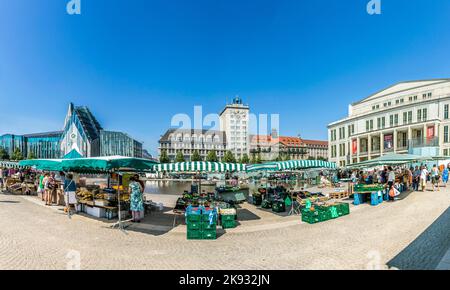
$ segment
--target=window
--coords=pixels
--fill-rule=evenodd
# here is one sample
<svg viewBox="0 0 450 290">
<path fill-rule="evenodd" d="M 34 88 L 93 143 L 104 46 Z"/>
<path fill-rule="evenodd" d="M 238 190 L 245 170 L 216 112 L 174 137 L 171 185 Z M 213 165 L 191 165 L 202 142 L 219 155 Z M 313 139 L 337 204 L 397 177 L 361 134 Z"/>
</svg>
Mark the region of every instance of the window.
<svg viewBox="0 0 450 290">
<path fill-rule="evenodd" d="M 396 100 L 396 104 L 397 106 L 400 102 L 400 100 Z"/>
<path fill-rule="evenodd" d="M 404 112 L 403 115 L 403 124 L 407 124 L 408 117 L 408 113 L 406 112 Z"/>
<path fill-rule="evenodd" d="M 423 109 L 422 111 L 422 115 L 423 121 L 427 121 L 427 109 Z"/>
<path fill-rule="evenodd" d="M 444 126 L 444 143 L 449 143 L 449 126 Z"/>
<path fill-rule="evenodd" d="M 449 105 L 447 104 L 445 105 L 444 106 L 444 119 L 449 119 Z"/>
<path fill-rule="evenodd" d="M 381 118 L 377 118 L 377 129 L 380 129 L 381 127 Z"/>
<path fill-rule="evenodd" d="M 366 131 L 369 131 L 370 129 L 370 124 L 368 119 L 366 122 Z"/>
<path fill-rule="evenodd" d="M 409 98 L 409 101 L 412 101 L 413 99 L 413 97 L 411 95 Z"/>
<path fill-rule="evenodd" d="M 428 93 L 428 97 L 431 98 L 432 97 L 432 93 Z"/>
<path fill-rule="evenodd" d="M 402 99 L 404 98 L 400 99 L 400 103 L 404 103 L 404 99 Z"/>
<path fill-rule="evenodd" d="M 443 155 L 445 156 L 449 156 L 449 150 L 448 149 L 444 149 L 443 151 Z"/>
<path fill-rule="evenodd" d="M 411 124 L 412 122 L 412 111 L 409 111 L 408 114 L 408 123 Z"/>
<path fill-rule="evenodd" d="M 370 130 L 373 130 L 373 120 L 370 120 Z"/>
<path fill-rule="evenodd" d="M 400 115 L 396 114 L 394 116 L 394 125 L 397 126 L 398 126 L 399 122 L 399 116 Z"/>
<path fill-rule="evenodd" d="M 420 122 L 422 121 L 422 111 L 420 108 L 417 112 L 417 121 Z"/>
<path fill-rule="evenodd" d="M 382 120 L 382 127 L 384 130 L 385 127 L 385 122 L 386 124 L 385 120 L 386 122 L 385 117 L 382 117 L 381 122 Z"/>
<path fill-rule="evenodd" d="M 417 95 L 413 97 L 414 102 L 415 101 L 419 98 L 418 97 Z"/>
<path fill-rule="evenodd" d="M 392 115 L 390 115 L 390 127 L 393 127 L 394 125 L 394 116 Z"/>
</svg>

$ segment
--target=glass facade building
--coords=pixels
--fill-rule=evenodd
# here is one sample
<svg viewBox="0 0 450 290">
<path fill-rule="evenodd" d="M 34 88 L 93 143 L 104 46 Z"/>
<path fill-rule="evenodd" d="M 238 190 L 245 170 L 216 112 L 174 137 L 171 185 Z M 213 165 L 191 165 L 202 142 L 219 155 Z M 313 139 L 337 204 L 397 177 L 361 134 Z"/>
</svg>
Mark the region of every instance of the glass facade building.
<svg viewBox="0 0 450 290">
<path fill-rule="evenodd" d="M 4 148 L 10 157 L 11 157 L 15 149 L 19 148 L 25 158 L 52 159 L 62 158 L 74 149 L 85 157 L 112 156 L 116 155 L 143 158 L 143 152 L 142 143 L 135 140 L 125 133 L 109 131 L 104 130 L 89 109 L 84 106 L 76 107 L 71 103 L 65 119 L 63 131 L 46 133 L 31 134 L 22 136 L 9 134 L 0 136 L 0 148 Z"/>
</svg>

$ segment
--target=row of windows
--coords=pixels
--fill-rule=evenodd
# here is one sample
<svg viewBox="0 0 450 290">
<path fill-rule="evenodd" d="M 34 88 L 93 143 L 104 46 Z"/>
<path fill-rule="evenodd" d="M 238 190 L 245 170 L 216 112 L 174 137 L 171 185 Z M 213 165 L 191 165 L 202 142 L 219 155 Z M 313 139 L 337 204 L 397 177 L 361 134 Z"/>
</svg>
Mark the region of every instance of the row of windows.
<svg viewBox="0 0 450 290">
<path fill-rule="evenodd" d="M 399 99 L 396 99 L 395 102 L 396 105 L 400 105 L 404 103 L 405 101 L 404 97 Z M 408 99 L 410 102 L 419 100 L 417 95 L 413 95 L 415 96 L 409 96 Z M 424 100 L 432 97 L 432 93 L 426 93 L 422 95 L 422 97 Z M 383 107 L 385 108 L 393 106 L 392 105 L 392 101 L 388 101 L 384 103 L 383 102 Z M 380 108 L 380 105 L 378 104 L 372 106 L 372 110 L 376 110 Z"/>
</svg>

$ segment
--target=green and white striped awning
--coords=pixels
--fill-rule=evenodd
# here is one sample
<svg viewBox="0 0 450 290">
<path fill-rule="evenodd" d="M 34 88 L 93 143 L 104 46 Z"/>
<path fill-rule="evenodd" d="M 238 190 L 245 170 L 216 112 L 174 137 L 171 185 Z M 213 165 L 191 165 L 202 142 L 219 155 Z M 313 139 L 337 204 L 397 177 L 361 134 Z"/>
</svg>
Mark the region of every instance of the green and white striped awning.
<svg viewBox="0 0 450 290">
<path fill-rule="evenodd" d="M 289 161 L 273 162 L 263 164 L 259 164 L 250 166 L 246 170 L 250 172 L 253 171 L 281 171 L 290 170 L 307 169 L 316 168 L 333 169 L 337 168 L 335 163 L 319 160 L 293 160 Z"/>
<path fill-rule="evenodd" d="M 0 161 L 0 167 L 11 168 L 22 168 L 22 166 L 20 166 L 18 162 L 4 161 Z"/>
<path fill-rule="evenodd" d="M 181 162 L 179 163 L 175 163 L 159 164 L 154 166 L 152 170 L 159 172 L 210 172 L 237 172 L 246 171 L 246 165 L 244 164 L 227 163 L 215 162 Z"/>
</svg>

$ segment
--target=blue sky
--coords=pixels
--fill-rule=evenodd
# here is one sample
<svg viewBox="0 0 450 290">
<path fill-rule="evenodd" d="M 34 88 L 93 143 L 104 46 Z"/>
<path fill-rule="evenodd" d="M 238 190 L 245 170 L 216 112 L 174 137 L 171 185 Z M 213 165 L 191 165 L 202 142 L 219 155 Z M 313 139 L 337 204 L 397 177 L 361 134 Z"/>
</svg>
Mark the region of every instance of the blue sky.
<svg viewBox="0 0 450 290">
<path fill-rule="evenodd" d="M 89 106 L 106 129 L 125 131 L 144 143 L 144 147 L 155 153 L 159 136 L 169 127 L 172 116 L 179 113 L 193 114 L 194 105 L 202 105 L 205 114 L 219 112 L 233 96 L 240 95 L 255 113 L 280 114 L 280 130 L 283 135 L 301 135 L 305 138 L 327 139 L 326 124 L 346 116 L 348 105 L 398 81 L 450 77 L 450 0 L 382 0 L 382 15 L 371 16 L 366 13 L 367 0 L 213 0 L 82 0 L 82 15 L 72 16 L 66 13 L 65 6 L 68 0 L 0 0 L 0 134 L 9 132 L 17 134 L 61 130 L 69 101 Z"/>
</svg>

